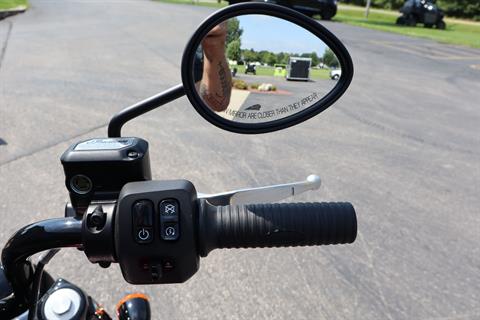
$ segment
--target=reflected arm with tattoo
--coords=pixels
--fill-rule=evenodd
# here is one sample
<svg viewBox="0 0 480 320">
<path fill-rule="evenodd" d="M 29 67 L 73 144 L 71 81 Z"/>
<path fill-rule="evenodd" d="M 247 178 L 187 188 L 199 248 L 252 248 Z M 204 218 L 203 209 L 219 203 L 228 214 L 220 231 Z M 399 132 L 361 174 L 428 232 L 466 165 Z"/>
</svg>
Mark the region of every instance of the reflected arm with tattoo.
<svg viewBox="0 0 480 320">
<path fill-rule="evenodd" d="M 203 74 L 202 79 L 199 84 L 199 94 L 212 110 L 219 112 L 226 110 L 230 102 L 232 86 L 232 79 L 230 69 L 225 54 L 225 46 L 227 31 L 226 23 L 222 23 L 211 30 L 203 40 L 202 45 L 204 53 Z"/>
</svg>

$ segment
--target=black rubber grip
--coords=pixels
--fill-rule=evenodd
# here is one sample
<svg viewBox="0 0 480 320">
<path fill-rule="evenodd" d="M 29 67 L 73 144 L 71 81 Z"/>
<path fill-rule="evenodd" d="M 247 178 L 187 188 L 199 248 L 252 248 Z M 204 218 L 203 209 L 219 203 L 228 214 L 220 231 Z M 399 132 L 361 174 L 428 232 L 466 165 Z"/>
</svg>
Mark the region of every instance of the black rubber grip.
<svg viewBox="0 0 480 320">
<path fill-rule="evenodd" d="M 213 206 L 202 202 L 199 220 L 199 250 L 201 256 L 205 256 L 212 250 L 218 248 L 244 248 L 269 247 L 308 246 L 353 243 L 357 233 L 357 223 L 355 210 L 351 204 L 343 202 L 337 203 L 296 203 L 274 204 L 261 204 L 241 206 Z"/>
</svg>

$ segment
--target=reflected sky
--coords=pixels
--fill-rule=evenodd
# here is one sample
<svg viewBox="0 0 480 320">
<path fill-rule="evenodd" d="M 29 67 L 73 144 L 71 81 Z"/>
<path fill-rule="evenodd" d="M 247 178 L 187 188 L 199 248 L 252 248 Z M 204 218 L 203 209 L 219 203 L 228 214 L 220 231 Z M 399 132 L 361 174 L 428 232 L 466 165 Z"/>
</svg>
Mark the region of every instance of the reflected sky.
<svg viewBox="0 0 480 320">
<path fill-rule="evenodd" d="M 242 41 L 242 49 L 253 49 L 256 51 L 267 50 L 276 53 L 280 52 L 297 53 L 310 53 L 315 51 L 319 56 L 323 56 L 326 46 L 320 39 L 308 31 L 290 22 L 274 17 L 263 15 L 245 15 L 237 17 L 240 22 L 240 26 L 243 30 Z"/>
</svg>

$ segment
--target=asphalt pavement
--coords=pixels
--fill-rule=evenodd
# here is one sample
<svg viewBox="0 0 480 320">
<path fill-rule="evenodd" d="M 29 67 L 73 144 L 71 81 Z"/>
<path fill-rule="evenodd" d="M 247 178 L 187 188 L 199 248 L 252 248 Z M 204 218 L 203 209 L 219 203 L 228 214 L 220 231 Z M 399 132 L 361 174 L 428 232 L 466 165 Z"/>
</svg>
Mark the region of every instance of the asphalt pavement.
<svg viewBox="0 0 480 320">
<path fill-rule="evenodd" d="M 351 52 L 357 72 L 348 92 L 332 107 L 317 117 L 293 128 L 265 135 L 245 136 L 222 131 L 203 120 L 183 98 L 139 118 L 125 126 L 125 135 L 144 137 L 149 141 L 153 175 L 157 179 L 185 178 L 191 180 L 199 191 L 209 193 L 244 187 L 302 180 L 311 173 L 319 174 L 323 182 L 320 191 L 297 196 L 294 201 L 351 201 L 357 210 L 359 234 L 354 245 L 299 248 L 214 251 L 201 262 L 201 270 L 185 284 L 136 287 L 125 284 L 117 265 L 105 270 L 89 263 L 82 252 L 65 248 L 47 267 L 53 275 L 63 277 L 79 285 L 112 311 L 116 302 L 126 293 L 140 291 L 150 294 L 154 319 L 480 319 L 480 133 L 480 68 L 480 50 L 453 46 L 325 21 L 325 26 L 339 36 Z M 214 9 L 137 0 L 107 1 L 77 1 L 31 0 L 27 13 L 0 21 L 0 138 L 7 143 L 0 146 L 0 243 L 5 243 L 14 230 L 36 220 L 63 216 L 63 204 L 68 198 L 59 157 L 69 145 L 81 139 L 105 136 L 107 123 L 112 114 L 131 104 L 180 82 L 180 64 L 183 48 L 195 28 Z"/>
</svg>

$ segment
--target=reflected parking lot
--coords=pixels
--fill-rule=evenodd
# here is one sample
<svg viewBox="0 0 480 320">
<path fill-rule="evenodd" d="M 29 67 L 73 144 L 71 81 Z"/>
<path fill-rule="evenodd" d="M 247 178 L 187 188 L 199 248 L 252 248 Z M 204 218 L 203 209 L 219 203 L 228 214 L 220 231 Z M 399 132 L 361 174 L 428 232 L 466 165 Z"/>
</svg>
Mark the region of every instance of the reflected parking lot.
<svg viewBox="0 0 480 320">
<path fill-rule="evenodd" d="M 237 79 L 250 83 L 270 84 L 277 89 L 274 91 L 263 91 L 256 89 L 233 89 L 230 104 L 227 110 L 223 111 L 222 116 L 228 119 L 246 123 L 253 123 L 258 121 L 258 119 L 267 119 L 271 121 L 279 119 L 289 114 L 312 104 L 323 98 L 326 92 L 330 92 L 337 83 L 329 79 L 319 79 L 307 81 L 288 81 L 284 78 L 280 77 L 260 76 L 241 74 L 237 74 Z"/>
</svg>

